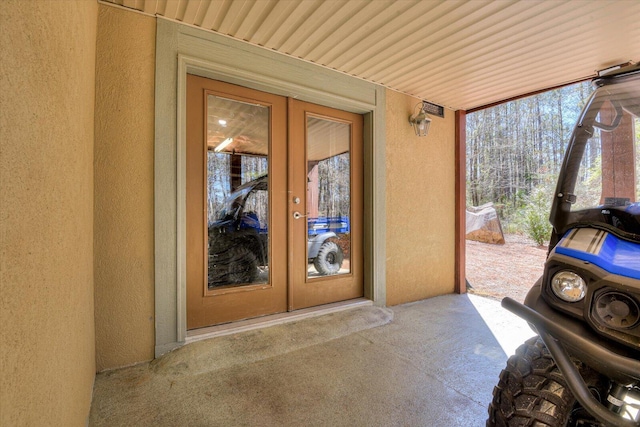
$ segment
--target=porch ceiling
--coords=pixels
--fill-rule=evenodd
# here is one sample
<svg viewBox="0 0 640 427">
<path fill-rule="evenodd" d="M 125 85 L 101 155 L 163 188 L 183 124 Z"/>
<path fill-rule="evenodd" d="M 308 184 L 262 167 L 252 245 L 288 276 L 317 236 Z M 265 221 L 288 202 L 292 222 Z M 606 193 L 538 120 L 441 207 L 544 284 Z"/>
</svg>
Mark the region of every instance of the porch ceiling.
<svg viewBox="0 0 640 427">
<path fill-rule="evenodd" d="M 132 9 L 203 28 L 333 69 L 454 109 L 470 109 L 523 94 L 579 80 L 593 76 L 596 70 L 628 61 L 640 61 L 640 0 L 521 1 L 337 0 L 104 0 Z"/>
</svg>

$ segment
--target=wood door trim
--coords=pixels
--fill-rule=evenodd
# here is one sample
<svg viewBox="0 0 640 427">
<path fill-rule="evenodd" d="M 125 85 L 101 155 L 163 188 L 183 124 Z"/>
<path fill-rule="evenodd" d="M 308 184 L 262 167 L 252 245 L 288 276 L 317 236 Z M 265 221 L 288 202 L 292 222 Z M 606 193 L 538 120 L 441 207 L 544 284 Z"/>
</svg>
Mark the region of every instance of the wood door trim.
<svg viewBox="0 0 640 427">
<path fill-rule="evenodd" d="M 273 287 L 270 278 L 267 284 L 258 284 L 237 286 L 231 285 L 224 287 L 209 290 L 205 282 L 203 282 L 203 292 L 205 297 L 209 296 L 226 295 L 234 293 L 245 292 L 268 289 Z M 255 103 L 262 105 L 267 105 L 250 97 L 238 95 L 237 93 L 231 93 L 231 90 L 227 91 L 213 90 L 205 89 L 203 99 L 203 135 L 207 135 L 207 99 L 209 95 L 218 96 L 222 95 L 224 98 L 240 102 Z M 207 193 L 202 191 L 204 211 L 202 219 L 204 229 L 208 228 L 208 214 Z M 205 238 L 203 240 L 203 277 L 207 277 L 207 252 L 208 244 Z M 207 169 L 207 159 L 209 144 L 203 144 L 203 170 Z M 202 176 L 204 189 L 207 185 L 207 177 L 204 173 Z M 272 107 L 272 103 L 268 105 Z M 271 252 L 271 244 L 269 249 Z"/>
</svg>

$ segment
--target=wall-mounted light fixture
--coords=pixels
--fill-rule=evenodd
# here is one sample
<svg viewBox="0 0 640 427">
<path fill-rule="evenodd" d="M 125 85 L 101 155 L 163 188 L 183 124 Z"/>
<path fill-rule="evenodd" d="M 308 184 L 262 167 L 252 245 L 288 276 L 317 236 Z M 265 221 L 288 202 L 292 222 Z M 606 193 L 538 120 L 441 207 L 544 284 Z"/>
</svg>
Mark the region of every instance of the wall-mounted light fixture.
<svg viewBox="0 0 640 427">
<path fill-rule="evenodd" d="M 430 126 L 431 122 L 431 118 L 427 115 L 427 107 L 425 107 L 429 104 L 424 101 L 417 104 L 414 108 L 414 114 L 409 117 L 409 122 L 414 128 L 415 132 L 417 136 L 427 136 Z"/>
</svg>

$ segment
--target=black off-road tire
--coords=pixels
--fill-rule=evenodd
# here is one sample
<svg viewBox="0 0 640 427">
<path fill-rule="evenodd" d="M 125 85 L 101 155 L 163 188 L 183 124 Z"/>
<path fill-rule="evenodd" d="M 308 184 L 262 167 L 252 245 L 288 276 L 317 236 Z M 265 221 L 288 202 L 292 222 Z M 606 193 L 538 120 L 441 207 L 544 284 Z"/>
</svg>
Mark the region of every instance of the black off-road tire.
<svg viewBox="0 0 640 427">
<path fill-rule="evenodd" d="M 229 248 L 221 254 L 209 256 L 208 275 L 208 281 L 210 289 L 220 286 L 252 283 L 258 278 L 258 264 L 256 256 L 250 249 L 242 245 L 238 245 Z"/>
<path fill-rule="evenodd" d="M 329 241 L 325 241 L 320 248 L 316 257 L 313 262 L 315 269 L 322 275 L 332 275 L 338 273 L 342 265 L 344 258 L 342 250 L 335 242 Z"/>
<path fill-rule="evenodd" d="M 501 372 L 498 385 L 494 388 L 492 401 L 489 407 L 489 416 L 486 427 L 565 427 L 577 425 L 590 425 L 577 423 L 578 419 L 582 422 L 590 418 L 576 402 L 555 362 L 541 339 L 534 337 L 518 348 L 515 355 L 508 359 L 506 368 Z M 586 366 L 576 363 L 587 384 L 594 385 L 598 380 L 598 375 Z"/>
<path fill-rule="evenodd" d="M 228 265 L 227 279 L 230 284 L 244 284 L 254 282 L 258 276 L 258 264 L 256 255 L 251 250 L 244 246 L 237 246 L 230 249 L 230 257 L 231 259 Z"/>
</svg>

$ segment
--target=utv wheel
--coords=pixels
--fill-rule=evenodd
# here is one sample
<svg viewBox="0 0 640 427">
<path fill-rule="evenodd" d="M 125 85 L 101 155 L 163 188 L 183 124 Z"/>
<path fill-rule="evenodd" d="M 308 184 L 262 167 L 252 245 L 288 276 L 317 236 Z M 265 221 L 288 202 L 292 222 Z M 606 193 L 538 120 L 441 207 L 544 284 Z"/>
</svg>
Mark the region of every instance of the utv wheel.
<svg viewBox="0 0 640 427">
<path fill-rule="evenodd" d="M 566 427 L 599 425 L 576 402 L 555 362 L 541 339 L 534 337 L 518 348 L 515 355 L 509 358 L 506 368 L 501 372 L 498 385 L 494 388 L 492 401 L 489 407 L 489 416 L 486 427 Z M 580 363 L 576 363 L 583 377 L 595 396 L 597 393 L 598 374 Z"/>
<path fill-rule="evenodd" d="M 335 242 L 326 241 L 321 246 L 316 257 L 313 262 L 315 269 L 322 275 L 332 275 L 338 273 L 342 265 L 344 258 L 343 252 Z"/>
<path fill-rule="evenodd" d="M 230 248 L 223 252 L 218 254 L 209 256 L 208 273 L 208 285 L 209 289 L 221 286 L 237 284 L 252 283 L 258 278 L 258 266 L 257 259 L 254 253 L 244 246 L 236 246 Z"/>
<path fill-rule="evenodd" d="M 258 276 L 258 266 L 257 259 L 254 253 L 244 246 L 237 246 L 230 249 L 230 260 L 228 265 L 227 282 L 231 284 L 241 284 L 254 282 Z"/>
</svg>

